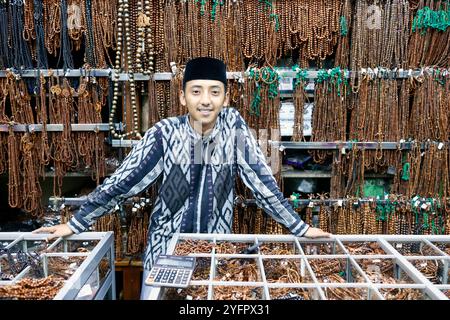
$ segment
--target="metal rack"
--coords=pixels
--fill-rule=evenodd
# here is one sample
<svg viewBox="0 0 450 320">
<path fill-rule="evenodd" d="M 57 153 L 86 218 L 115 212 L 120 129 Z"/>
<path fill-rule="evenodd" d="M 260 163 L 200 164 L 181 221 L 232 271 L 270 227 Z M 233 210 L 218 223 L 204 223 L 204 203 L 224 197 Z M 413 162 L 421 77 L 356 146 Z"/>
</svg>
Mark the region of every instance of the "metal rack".
<svg viewBox="0 0 450 320">
<path fill-rule="evenodd" d="M 351 142 L 347 141 L 337 142 L 302 142 L 280 141 L 269 141 L 267 142 L 275 148 L 279 148 L 281 152 L 286 149 L 322 150 L 350 150 L 355 149 L 378 150 L 376 149 L 385 150 L 409 150 L 417 143 L 413 142 Z M 125 147 L 127 148 L 132 147 L 137 144 L 140 140 L 118 139 L 112 139 L 111 142 L 112 147 Z M 420 144 L 421 149 L 425 149 L 428 145 L 435 144 L 440 148 L 446 145 L 450 145 L 449 142 L 430 141 L 425 143 Z"/>
<path fill-rule="evenodd" d="M 8 232 L 4 233 L 0 233 L 0 245 L 5 249 L 10 249 L 12 255 L 20 250 L 24 252 L 34 251 L 39 253 L 42 265 L 44 276 L 48 276 L 52 274 L 50 261 L 56 257 L 67 259 L 71 257 L 82 257 L 83 261 L 65 281 L 63 286 L 54 298 L 54 300 L 81 300 L 92 299 L 99 300 L 108 298 L 115 300 L 116 298 L 114 259 L 114 239 L 113 232 L 92 232 L 82 233 L 64 238 L 59 238 L 54 241 L 47 247 L 45 239 L 49 235 L 15 232 Z M 31 277 L 35 277 L 30 266 L 28 266 L 18 274 L 10 281 L 8 280 L 0 281 L 0 285 L 11 285 L 24 278 Z M 83 251 L 78 249 L 83 247 Z M 5 258 L 5 256 L 0 256 L 0 258 Z"/>
<path fill-rule="evenodd" d="M 350 202 L 357 204 L 369 202 L 384 203 L 393 202 L 387 199 L 363 198 L 335 198 L 333 199 L 297 199 L 296 203 L 300 205 L 322 205 L 320 204 L 330 205 L 343 203 Z M 75 206 L 80 206 L 84 204 L 87 200 L 86 196 L 80 197 L 49 197 L 49 203 L 52 207 L 56 208 L 62 205 Z M 234 203 L 237 205 L 255 205 L 256 203 L 255 199 L 241 199 L 240 197 L 236 197 Z M 415 203 L 415 206 L 419 206 L 431 200 L 429 198 L 416 197 L 409 200 Z M 132 199 L 127 199 L 123 204 L 133 204 Z M 140 201 L 146 201 L 146 198 L 140 198 Z M 445 201 L 444 199 L 432 199 L 434 200 Z M 293 202 L 288 198 L 286 199 L 291 202 Z"/>
<path fill-rule="evenodd" d="M 109 132 L 109 124 L 105 123 L 90 123 L 88 124 L 71 124 L 71 131 L 78 132 L 92 131 L 105 132 Z M 11 129 L 15 132 L 42 132 L 44 128 L 44 124 L 13 124 Z M 60 132 L 64 131 L 64 124 L 46 124 L 45 129 L 48 132 Z M 0 132 L 9 132 L 10 124 L 0 124 Z M 123 130 L 123 127 L 121 123 L 117 123 L 115 126 L 116 130 Z"/>
<path fill-rule="evenodd" d="M 20 70 L 14 69 L 4 70 L 0 70 L 0 78 L 7 76 L 8 72 L 12 72 L 15 77 L 19 79 L 22 78 L 32 78 L 39 77 L 41 74 L 45 77 L 50 77 L 50 75 L 57 77 L 79 77 L 83 76 L 88 77 L 105 77 L 112 78 L 117 71 L 111 68 L 105 69 L 81 69 L 56 69 L 52 70 L 44 69 L 39 70 L 35 69 L 30 69 Z M 133 79 L 139 81 L 149 80 L 152 79 L 156 81 L 170 81 L 174 75 L 169 72 L 158 72 L 151 75 L 145 75 L 142 73 L 133 73 Z M 227 72 L 227 79 L 238 79 L 242 78 L 242 72 Z M 119 81 L 129 81 L 131 73 L 125 72 L 118 72 L 119 76 Z"/>
<path fill-rule="evenodd" d="M 31 78 L 39 77 L 42 72 L 44 77 L 49 77 L 51 73 L 53 76 L 74 77 L 86 76 L 93 77 L 107 77 L 111 78 L 115 73 L 119 73 L 119 81 L 128 81 L 130 72 L 120 72 L 114 68 L 96 69 L 51 69 L 20 69 L 11 68 L 4 70 L 0 70 L 0 77 L 6 77 L 8 72 L 12 72 L 16 78 L 27 77 Z M 374 78 L 405 78 L 422 76 L 425 74 L 433 74 L 438 71 L 441 76 L 448 76 L 450 73 L 448 69 L 437 69 L 429 67 L 418 69 L 389 69 L 388 68 L 363 68 L 359 71 L 349 70 L 341 70 L 346 78 L 362 76 L 368 76 Z M 174 73 L 168 72 L 157 72 L 150 75 L 145 75 L 142 73 L 133 73 L 134 80 L 171 80 Z M 297 76 L 297 72 L 287 68 L 275 68 L 280 77 L 294 78 Z M 248 74 L 248 70 L 244 72 L 227 72 L 227 79 L 241 79 L 244 74 Z M 319 75 L 319 70 L 314 69 L 307 70 L 306 78 L 311 79 L 317 79 Z"/>
<path fill-rule="evenodd" d="M 175 234 L 167 250 L 168 254 L 172 254 L 179 243 L 185 240 L 205 240 L 216 244 L 223 241 L 232 242 L 241 242 L 247 245 L 270 243 L 282 243 L 292 248 L 293 254 L 287 255 L 265 255 L 259 248 L 256 254 L 219 254 L 214 246 L 211 253 L 192 253 L 188 255 L 210 259 L 210 272 L 208 280 L 191 280 L 190 286 L 204 286 L 208 288 L 207 300 L 213 300 L 216 286 L 256 287 L 262 290 L 262 299 L 272 299 L 271 293 L 272 289 L 281 288 L 303 289 L 309 292 L 311 299 L 327 299 L 327 293 L 334 288 L 345 288 L 362 292 L 363 299 L 372 300 L 385 300 L 384 290 L 391 289 L 417 289 L 421 294 L 422 299 L 443 300 L 449 300 L 442 291 L 450 290 L 449 275 L 450 256 L 440 248 L 450 249 L 450 236 L 398 235 L 336 235 L 329 239 L 314 239 L 299 238 L 291 235 L 197 234 Z M 218 260 L 226 258 L 246 258 L 255 260 L 259 274 L 259 280 L 252 282 L 226 281 L 216 278 Z M 264 266 L 266 261 L 274 259 L 291 259 L 299 263 L 299 273 L 305 281 L 298 283 L 289 283 L 269 282 Z M 345 276 L 346 283 L 330 282 L 319 278 L 309 263 L 314 259 L 339 259 L 344 262 L 345 268 L 342 272 Z M 362 259 L 369 259 L 373 264 L 382 259 L 387 259 L 392 262 L 396 283 L 376 283 L 371 280 L 361 266 Z M 433 283 L 422 274 L 415 266 L 416 261 L 422 262 L 431 259 L 442 266 L 439 283 Z M 352 254 L 348 248 L 351 243 L 371 242 L 381 248 L 384 254 L 368 255 Z M 160 287 L 152 287 L 147 299 L 152 300 L 158 300 L 165 299 L 166 288 Z M 417 245 L 417 251 L 411 251 L 409 256 L 403 248 L 413 244 Z M 421 254 L 422 250 L 426 250 L 430 255 Z M 324 247 L 328 252 L 324 253 L 319 250 Z M 401 279 L 408 279 L 404 283 Z"/>
<path fill-rule="evenodd" d="M 80 206 L 84 204 L 87 200 L 87 196 L 77 197 L 55 197 L 53 196 L 49 198 L 49 205 L 56 209 L 55 210 L 62 205 L 73 206 Z M 148 205 L 150 203 L 150 199 L 142 197 L 140 197 L 138 201 L 133 201 L 133 197 L 127 199 L 122 203 L 125 204 L 133 204 L 137 202 L 144 202 Z"/>
</svg>

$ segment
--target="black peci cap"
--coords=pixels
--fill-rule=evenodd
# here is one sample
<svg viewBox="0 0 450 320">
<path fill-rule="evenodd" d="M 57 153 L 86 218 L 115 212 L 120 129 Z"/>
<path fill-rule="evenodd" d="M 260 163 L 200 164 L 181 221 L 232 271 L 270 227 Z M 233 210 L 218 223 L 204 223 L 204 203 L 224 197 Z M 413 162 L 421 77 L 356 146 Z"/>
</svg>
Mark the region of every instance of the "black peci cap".
<svg viewBox="0 0 450 320">
<path fill-rule="evenodd" d="M 184 72 L 183 85 L 183 89 L 185 89 L 186 82 L 193 80 L 217 80 L 223 82 L 226 89 L 227 84 L 226 73 L 226 67 L 225 63 L 221 60 L 213 58 L 207 57 L 198 57 L 200 58 L 195 58 L 187 62 L 186 67 Z"/>
</svg>

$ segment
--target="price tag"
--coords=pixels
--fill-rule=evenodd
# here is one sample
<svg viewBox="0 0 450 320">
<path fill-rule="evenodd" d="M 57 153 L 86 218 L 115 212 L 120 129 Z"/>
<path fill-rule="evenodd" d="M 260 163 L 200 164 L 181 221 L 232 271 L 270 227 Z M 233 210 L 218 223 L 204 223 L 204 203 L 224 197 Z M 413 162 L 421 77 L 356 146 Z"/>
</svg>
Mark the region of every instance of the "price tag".
<svg viewBox="0 0 450 320">
<path fill-rule="evenodd" d="M 282 91 L 293 91 L 293 78 L 289 77 L 282 77 L 279 82 L 279 90 Z"/>
<path fill-rule="evenodd" d="M 313 208 L 314 206 L 314 204 L 311 200 L 308 205 L 309 208 Z"/>
<path fill-rule="evenodd" d="M 339 207 L 342 207 L 343 203 L 343 201 L 342 200 L 338 200 L 337 204 L 338 204 Z"/>
<path fill-rule="evenodd" d="M 438 148 L 440 151 L 443 147 L 444 145 L 441 141 L 438 146 Z"/>
</svg>

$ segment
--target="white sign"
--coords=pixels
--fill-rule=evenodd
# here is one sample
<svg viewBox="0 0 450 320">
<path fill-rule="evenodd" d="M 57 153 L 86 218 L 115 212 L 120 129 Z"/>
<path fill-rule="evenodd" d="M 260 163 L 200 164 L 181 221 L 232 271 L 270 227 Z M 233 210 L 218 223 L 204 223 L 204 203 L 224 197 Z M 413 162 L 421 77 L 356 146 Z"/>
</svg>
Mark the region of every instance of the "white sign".
<svg viewBox="0 0 450 320">
<path fill-rule="evenodd" d="M 282 102 L 281 105 L 279 114 L 280 124 L 280 131 L 282 136 L 293 136 L 293 131 L 295 116 L 295 107 L 293 102 Z M 312 132 L 312 117 L 313 103 L 308 103 L 304 105 L 303 114 L 303 136 L 311 136 Z"/>
<path fill-rule="evenodd" d="M 279 83 L 279 91 L 293 91 L 293 78 L 289 77 L 281 77 Z"/>
</svg>

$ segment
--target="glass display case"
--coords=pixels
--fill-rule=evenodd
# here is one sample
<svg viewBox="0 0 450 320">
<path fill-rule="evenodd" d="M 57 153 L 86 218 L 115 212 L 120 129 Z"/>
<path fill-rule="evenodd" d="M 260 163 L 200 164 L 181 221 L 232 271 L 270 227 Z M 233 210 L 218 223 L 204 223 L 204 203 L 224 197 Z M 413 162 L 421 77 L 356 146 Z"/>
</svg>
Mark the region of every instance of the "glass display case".
<svg viewBox="0 0 450 320">
<path fill-rule="evenodd" d="M 0 233 L 0 299 L 44 299 L 69 300 L 115 299 L 114 244 L 113 232 L 88 232 L 63 238 L 59 238 L 48 241 L 45 240 L 48 235 L 16 232 Z"/>
</svg>

